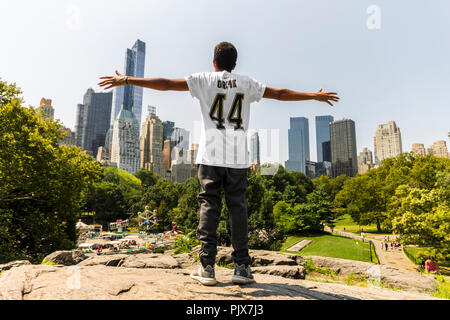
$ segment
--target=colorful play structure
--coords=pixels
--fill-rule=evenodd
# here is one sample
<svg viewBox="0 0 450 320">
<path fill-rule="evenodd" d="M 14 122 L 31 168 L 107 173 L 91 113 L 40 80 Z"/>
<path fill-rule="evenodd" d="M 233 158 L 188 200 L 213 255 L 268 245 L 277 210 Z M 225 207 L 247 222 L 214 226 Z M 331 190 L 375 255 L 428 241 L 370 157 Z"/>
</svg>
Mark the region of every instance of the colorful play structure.
<svg viewBox="0 0 450 320">
<path fill-rule="evenodd" d="M 143 227 L 145 228 L 147 232 L 154 229 L 158 226 L 157 214 L 157 210 L 156 209 L 152 211 L 149 210 L 149 206 L 147 205 L 143 213 L 142 212 L 138 212 L 138 223 L 139 227 Z"/>
<path fill-rule="evenodd" d="M 170 247 L 173 242 L 178 238 L 183 236 L 183 232 L 177 229 L 177 223 L 172 221 L 172 229 L 168 231 L 157 233 L 158 221 L 158 213 L 155 208 L 152 212 L 147 204 L 144 211 L 137 213 L 138 223 L 140 230 L 139 234 L 127 234 L 126 229 L 129 225 L 129 220 L 119 220 L 109 223 L 109 232 L 103 232 L 97 228 L 94 232 L 93 227 L 88 228 L 85 224 L 79 221 L 77 228 L 87 232 L 82 233 L 79 238 L 79 241 L 84 243 L 79 243 L 78 249 L 85 253 L 91 253 L 97 251 L 97 254 L 113 254 L 118 252 L 131 254 L 149 251 L 155 252 L 159 249 L 165 250 Z"/>
<path fill-rule="evenodd" d="M 177 223 L 176 222 L 172 222 L 172 230 L 164 232 L 164 237 L 169 239 L 178 238 L 183 236 L 183 232 L 179 230 L 176 229 L 177 225 Z"/>
<path fill-rule="evenodd" d="M 124 231 L 123 230 L 123 229 L 129 226 L 129 220 L 127 219 L 125 220 L 118 220 L 115 222 L 113 222 L 109 223 L 109 230 L 117 230 L 119 233 Z"/>
</svg>

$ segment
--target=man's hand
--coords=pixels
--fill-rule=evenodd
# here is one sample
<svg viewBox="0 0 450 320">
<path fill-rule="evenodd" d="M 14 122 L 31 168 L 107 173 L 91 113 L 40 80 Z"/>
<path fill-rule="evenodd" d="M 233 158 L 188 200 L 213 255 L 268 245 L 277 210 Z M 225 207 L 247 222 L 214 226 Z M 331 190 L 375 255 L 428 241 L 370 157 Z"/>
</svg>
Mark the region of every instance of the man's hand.
<svg viewBox="0 0 450 320">
<path fill-rule="evenodd" d="M 322 92 L 322 87 L 315 95 L 314 99 L 318 101 L 325 102 L 329 104 L 331 106 L 333 106 L 333 104 L 329 101 L 338 102 L 340 98 L 336 95 L 338 94 L 334 92 Z"/>
<path fill-rule="evenodd" d="M 100 77 L 100 79 L 104 79 L 102 82 L 98 83 L 99 86 L 104 87 L 105 90 L 115 87 L 123 85 L 127 84 L 126 83 L 126 76 L 125 76 L 121 74 L 116 70 L 115 72 L 117 76 L 106 76 Z"/>
</svg>

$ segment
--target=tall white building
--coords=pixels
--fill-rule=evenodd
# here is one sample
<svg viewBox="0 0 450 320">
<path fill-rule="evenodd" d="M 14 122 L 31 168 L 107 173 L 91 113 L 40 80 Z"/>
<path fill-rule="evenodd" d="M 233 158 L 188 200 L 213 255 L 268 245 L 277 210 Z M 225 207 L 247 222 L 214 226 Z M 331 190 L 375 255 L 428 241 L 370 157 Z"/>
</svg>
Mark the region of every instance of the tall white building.
<svg viewBox="0 0 450 320">
<path fill-rule="evenodd" d="M 400 129 L 394 121 L 390 121 L 386 124 L 382 124 L 378 125 L 374 139 L 374 146 L 375 164 L 380 165 L 382 160 L 388 158 L 395 157 L 402 153 L 402 145 Z"/>
<path fill-rule="evenodd" d="M 424 146 L 424 144 L 418 143 L 413 143 L 411 152 L 412 152 L 417 155 L 426 156 L 427 154 L 426 150 Z"/>
<path fill-rule="evenodd" d="M 111 163 L 116 165 L 119 168 L 127 171 L 132 174 L 137 171 L 140 167 L 139 131 L 139 125 L 132 111 L 122 109 L 114 122 L 113 129 L 113 134 L 111 150 Z"/>
<path fill-rule="evenodd" d="M 449 158 L 449 155 L 445 140 L 440 140 L 435 142 L 428 148 L 428 154 L 437 157 Z"/>
<path fill-rule="evenodd" d="M 163 177 L 165 176 L 166 169 L 163 164 L 163 126 L 161 121 L 157 115 L 151 112 L 146 118 L 146 119 L 142 126 L 142 134 L 140 138 L 140 163 L 142 168 L 145 168 Z"/>
</svg>

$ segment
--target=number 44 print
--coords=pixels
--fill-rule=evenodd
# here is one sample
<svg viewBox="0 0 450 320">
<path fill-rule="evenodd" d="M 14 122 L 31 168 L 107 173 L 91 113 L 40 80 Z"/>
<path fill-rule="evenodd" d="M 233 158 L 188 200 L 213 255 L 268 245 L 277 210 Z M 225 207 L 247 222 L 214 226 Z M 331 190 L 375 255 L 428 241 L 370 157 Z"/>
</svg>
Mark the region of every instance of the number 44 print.
<svg viewBox="0 0 450 320">
<path fill-rule="evenodd" d="M 241 93 L 236 93 L 234 98 L 233 103 L 227 118 L 230 123 L 234 123 L 235 125 L 234 130 L 243 129 L 242 125 L 242 119 L 241 115 L 242 111 L 242 101 L 245 95 Z M 214 100 L 209 113 L 211 119 L 217 122 L 216 125 L 217 129 L 225 129 L 223 123 L 226 121 L 223 117 L 223 102 L 226 98 L 226 94 L 217 94 Z"/>
</svg>

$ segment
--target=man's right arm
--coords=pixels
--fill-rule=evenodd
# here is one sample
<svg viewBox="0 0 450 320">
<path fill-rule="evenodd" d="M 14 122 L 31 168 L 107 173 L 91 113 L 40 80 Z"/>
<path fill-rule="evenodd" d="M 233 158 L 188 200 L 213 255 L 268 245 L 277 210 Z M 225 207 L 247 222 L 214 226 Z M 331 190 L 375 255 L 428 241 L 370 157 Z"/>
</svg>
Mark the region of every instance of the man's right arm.
<svg viewBox="0 0 450 320">
<path fill-rule="evenodd" d="M 187 83 L 185 79 L 178 79 L 156 78 L 141 78 L 131 77 L 125 76 L 116 71 L 116 76 L 109 76 L 99 77 L 103 80 L 98 85 L 107 89 L 128 84 L 156 90 L 167 91 L 165 90 L 182 91 L 188 91 L 189 89 Z"/>
<path fill-rule="evenodd" d="M 268 87 L 266 87 L 263 97 L 265 98 L 274 99 L 282 101 L 296 101 L 311 100 L 315 100 L 327 103 L 332 106 L 334 105 L 329 101 L 338 102 L 339 98 L 335 92 L 322 92 L 322 88 L 316 93 L 309 93 L 299 92 L 287 89 L 279 89 Z"/>
</svg>

